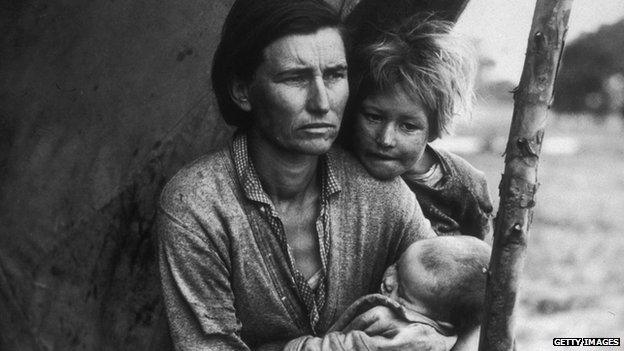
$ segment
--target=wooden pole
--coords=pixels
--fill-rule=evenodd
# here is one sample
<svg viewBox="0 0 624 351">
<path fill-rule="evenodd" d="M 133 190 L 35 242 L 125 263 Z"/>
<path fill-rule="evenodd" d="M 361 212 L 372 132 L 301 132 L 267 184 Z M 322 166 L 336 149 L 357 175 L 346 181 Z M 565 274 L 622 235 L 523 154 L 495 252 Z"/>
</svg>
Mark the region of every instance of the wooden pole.
<svg viewBox="0 0 624 351">
<path fill-rule="evenodd" d="M 537 170 L 548 110 L 552 101 L 554 83 L 563 47 L 572 0 L 538 0 L 535 9 L 524 66 L 519 86 L 514 93 L 514 108 L 511 127 L 505 153 L 505 170 L 499 187 L 500 203 L 495 223 L 493 248 L 487 282 L 484 313 L 479 344 L 479 351 L 507 351 L 515 349 L 513 313 L 517 295 L 520 275 L 523 267 L 535 200 L 534 196 L 538 186 L 537 177 Z"/>
</svg>

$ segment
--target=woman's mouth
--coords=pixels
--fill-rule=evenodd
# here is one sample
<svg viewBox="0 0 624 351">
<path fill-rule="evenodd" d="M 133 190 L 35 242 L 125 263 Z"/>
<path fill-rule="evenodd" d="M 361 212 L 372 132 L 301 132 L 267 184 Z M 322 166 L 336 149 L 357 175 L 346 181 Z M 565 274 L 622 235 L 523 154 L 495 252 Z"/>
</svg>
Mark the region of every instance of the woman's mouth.
<svg viewBox="0 0 624 351">
<path fill-rule="evenodd" d="M 311 123 L 303 126 L 299 128 L 301 130 L 307 133 L 316 134 L 324 134 L 333 130 L 336 129 L 336 126 L 332 124 L 328 123 Z"/>
</svg>

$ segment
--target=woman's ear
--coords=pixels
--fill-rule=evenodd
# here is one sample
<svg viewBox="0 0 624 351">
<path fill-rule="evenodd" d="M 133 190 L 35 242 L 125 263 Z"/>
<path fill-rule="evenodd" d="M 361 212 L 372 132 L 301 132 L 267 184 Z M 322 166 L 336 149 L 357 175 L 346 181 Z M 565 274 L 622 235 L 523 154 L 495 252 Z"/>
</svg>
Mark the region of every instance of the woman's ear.
<svg viewBox="0 0 624 351">
<path fill-rule="evenodd" d="M 238 107 L 244 111 L 249 112 L 251 111 L 251 105 L 249 99 L 249 84 L 242 81 L 238 79 L 234 79 L 231 83 L 229 89 L 231 98 Z"/>
</svg>

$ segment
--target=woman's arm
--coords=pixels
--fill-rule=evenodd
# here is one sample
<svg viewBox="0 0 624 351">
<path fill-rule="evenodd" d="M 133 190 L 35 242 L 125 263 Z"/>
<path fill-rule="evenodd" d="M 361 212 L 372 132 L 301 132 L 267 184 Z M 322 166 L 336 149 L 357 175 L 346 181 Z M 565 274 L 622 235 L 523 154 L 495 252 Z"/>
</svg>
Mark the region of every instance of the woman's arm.
<svg viewBox="0 0 624 351">
<path fill-rule="evenodd" d="M 244 344 L 239 335 L 241 327 L 235 316 L 234 299 L 229 280 L 229 264 L 226 257 L 221 256 L 208 241 L 204 234 L 194 232 L 170 214 L 161 209 L 156 223 L 159 246 L 159 262 L 163 295 L 172 338 L 176 350 L 249 350 L 248 346 Z"/>
<path fill-rule="evenodd" d="M 235 316 L 234 299 L 229 280 L 229 265 L 227 261 L 226 253 L 218 253 L 206 238 L 207 234 L 197 233 L 188 228 L 172 215 L 161 209 L 157 221 L 157 232 L 159 244 L 159 260 L 162 288 L 169 325 L 174 345 L 176 350 L 251 350 L 239 336 L 241 327 Z M 405 339 L 405 333 L 396 338 L 370 337 L 361 331 L 355 330 L 346 333 L 331 333 L 323 337 L 304 336 L 291 340 L 276 341 L 253 348 L 258 351 L 297 350 L 312 350 L 321 351 L 361 349 L 371 346 L 380 350 L 389 349 L 410 341 Z M 391 314 L 377 313 L 368 313 L 363 323 L 375 322 L 398 331 L 406 325 Z"/>
<path fill-rule="evenodd" d="M 389 350 L 414 350 L 449 351 L 457 338 L 444 336 L 438 333 L 431 327 L 423 324 L 406 322 L 385 306 L 376 306 L 355 318 L 344 330 L 331 332 L 322 337 L 305 336 L 291 341 L 283 350 L 288 351 L 320 351 L 375 350 L 380 351 Z"/>
</svg>

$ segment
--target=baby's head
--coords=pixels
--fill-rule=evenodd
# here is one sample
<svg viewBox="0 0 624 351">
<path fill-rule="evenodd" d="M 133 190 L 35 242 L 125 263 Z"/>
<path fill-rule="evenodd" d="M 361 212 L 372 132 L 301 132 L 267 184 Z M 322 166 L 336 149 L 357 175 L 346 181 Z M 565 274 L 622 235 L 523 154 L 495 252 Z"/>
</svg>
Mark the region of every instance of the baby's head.
<svg viewBox="0 0 624 351">
<path fill-rule="evenodd" d="M 444 236 L 419 241 L 411 245 L 402 255 L 397 263 L 396 270 L 387 272 L 382 285 L 383 293 L 407 305 L 412 309 L 436 320 L 450 323 L 460 332 L 468 330 L 479 325 L 482 311 L 485 292 L 486 272 L 490 257 L 491 249 L 489 245 L 482 241 L 470 236 Z"/>
<path fill-rule="evenodd" d="M 351 93 L 345 125 L 353 137 L 351 144 L 364 165 L 373 176 L 384 179 L 395 177 L 410 169 L 422 157 L 427 142 L 433 141 L 449 131 L 454 117 L 464 111 L 469 111 L 473 100 L 473 90 L 476 62 L 466 39 L 461 38 L 451 32 L 452 24 L 417 15 L 380 34 L 372 41 L 357 45 L 351 56 L 349 65 L 351 86 Z"/>
</svg>

